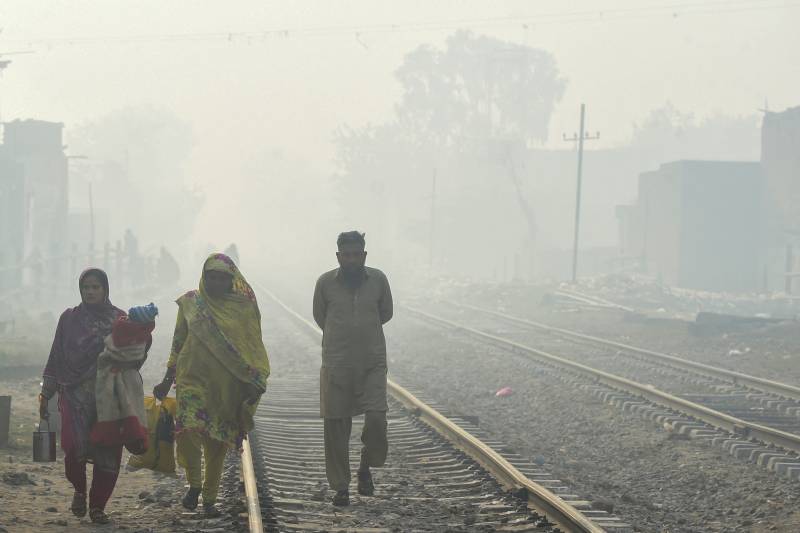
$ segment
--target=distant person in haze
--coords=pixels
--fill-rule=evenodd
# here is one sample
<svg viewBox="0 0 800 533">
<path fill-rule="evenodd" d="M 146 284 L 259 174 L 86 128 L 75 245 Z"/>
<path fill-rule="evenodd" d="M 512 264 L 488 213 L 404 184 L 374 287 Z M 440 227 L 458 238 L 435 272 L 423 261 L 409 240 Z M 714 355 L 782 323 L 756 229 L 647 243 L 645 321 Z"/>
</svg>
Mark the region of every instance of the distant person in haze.
<svg viewBox="0 0 800 533">
<path fill-rule="evenodd" d="M 238 249 L 237 245 L 234 242 L 225 249 L 224 254 L 230 257 L 236 264 L 240 264 Z"/>
<path fill-rule="evenodd" d="M 128 280 L 131 286 L 139 286 L 145 281 L 147 269 L 145 263 L 145 259 L 140 255 L 138 239 L 129 227 L 125 232 L 123 237 L 124 245 L 124 253 L 128 261 L 128 269 L 127 267 Z"/>
<path fill-rule="evenodd" d="M 59 409 L 62 421 L 61 444 L 64 454 L 66 476 L 75 489 L 70 509 L 76 517 L 83 517 L 87 514 L 86 467 L 87 462 L 93 463 L 93 474 L 89 499 L 89 515 L 92 522 L 104 524 L 110 522 L 104 510 L 117 481 L 122 453 L 122 443 L 109 446 L 90 445 L 90 432 L 97 419 L 97 409 L 95 395 L 98 357 L 105 349 L 104 339 L 111 333 L 113 324 L 124 312 L 112 305 L 109 296 L 109 285 L 106 273 L 99 269 L 91 268 L 80 274 L 79 285 L 82 303 L 76 307 L 65 310 L 59 320 L 51 350 L 43 375 L 43 387 L 39 397 L 41 418 L 48 419 L 48 401 L 56 392 L 60 393 Z"/>
<path fill-rule="evenodd" d="M 125 231 L 123 238 L 124 242 L 124 251 L 129 260 L 135 260 L 139 256 L 138 249 L 138 240 L 130 228 Z"/>
<path fill-rule="evenodd" d="M 180 278 L 180 269 L 177 262 L 167 249 L 161 246 L 156 266 L 158 282 L 165 286 L 169 286 L 177 283 Z"/>
<path fill-rule="evenodd" d="M 253 291 L 231 259 L 223 254 L 212 254 L 204 263 L 198 290 L 190 291 L 177 300 L 179 308 L 171 352 L 165 377 L 153 390 L 155 398 L 164 399 L 175 381 L 177 404 L 175 432 L 177 443 L 177 461 L 186 470 L 189 486 L 181 505 L 190 510 L 197 507 L 201 492 L 206 516 L 220 516 L 215 506 L 226 451 L 232 447 L 240 447 L 242 440 L 254 426 L 253 416 L 261 396 L 265 391 L 270 369 L 267 353 L 262 340 L 260 311 Z M 205 473 L 201 467 L 201 456 L 205 465 Z"/>
<path fill-rule="evenodd" d="M 313 300 L 313 317 L 323 332 L 320 380 L 320 413 L 324 421 L 324 442 L 327 479 L 332 490 L 336 491 L 332 503 L 337 506 L 349 506 L 349 485 L 351 478 L 349 456 L 349 443 L 353 416 L 366 414 L 361 439 L 363 443 L 357 475 L 359 495 L 371 496 L 375 493 L 370 468 L 384 465 L 388 450 L 386 412 L 388 407 L 386 398 L 387 376 L 386 345 L 382 326 L 393 317 L 393 303 L 389 283 L 383 271 L 365 266 L 366 255 L 364 234 L 354 231 L 339 234 L 337 241 L 338 250 L 336 254 L 340 267 L 324 274 L 317 280 Z"/>
</svg>

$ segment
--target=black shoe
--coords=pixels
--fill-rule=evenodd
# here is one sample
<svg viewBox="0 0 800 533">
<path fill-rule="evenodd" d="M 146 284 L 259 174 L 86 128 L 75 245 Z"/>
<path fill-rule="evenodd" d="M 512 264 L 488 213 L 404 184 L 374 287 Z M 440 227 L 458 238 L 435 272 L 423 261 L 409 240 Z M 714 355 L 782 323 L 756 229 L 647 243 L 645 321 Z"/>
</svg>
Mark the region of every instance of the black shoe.
<svg viewBox="0 0 800 533">
<path fill-rule="evenodd" d="M 204 514 L 206 518 L 214 518 L 218 517 L 222 515 L 221 511 L 213 504 L 208 504 L 204 503 L 203 506 L 204 510 Z"/>
<path fill-rule="evenodd" d="M 72 499 L 71 508 L 70 508 L 72 512 L 76 517 L 81 518 L 85 516 L 87 512 L 87 503 L 86 494 L 82 494 L 75 492 Z"/>
<path fill-rule="evenodd" d="M 349 490 L 341 490 L 336 492 L 336 493 L 332 500 L 332 505 L 339 507 L 347 506 L 350 504 L 349 497 Z"/>
<path fill-rule="evenodd" d="M 357 474 L 358 480 L 358 494 L 365 496 L 374 496 L 375 489 L 370 470 L 366 469 L 367 470 L 359 470 Z"/>
<path fill-rule="evenodd" d="M 110 521 L 109 517 L 104 513 L 104 511 L 98 508 L 94 508 L 89 510 L 89 514 L 91 522 L 97 524 L 108 524 Z"/>
<path fill-rule="evenodd" d="M 197 508 L 199 496 L 202 490 L 203 489 L 197 488 L 192 488 L 190 487 L 183 498 L 181 502 L 183 507 L 189 510 L 193 510 Z"/>
</svg>

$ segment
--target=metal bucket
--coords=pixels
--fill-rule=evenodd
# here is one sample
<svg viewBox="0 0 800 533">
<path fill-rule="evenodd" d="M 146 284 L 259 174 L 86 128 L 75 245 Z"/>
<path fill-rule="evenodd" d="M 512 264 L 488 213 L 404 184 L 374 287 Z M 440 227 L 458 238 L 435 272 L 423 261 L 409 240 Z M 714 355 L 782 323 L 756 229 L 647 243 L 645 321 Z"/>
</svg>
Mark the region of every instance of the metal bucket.
<svg viewBox="0 0 800 533">
<path fill-rule="evenodd" d="M 56 462 L 56 433 L 50 430 L 50 425 L 49 420 L 45 420 L 47 427 L 46 431 L 42 431 L 42 424 L 41 420 L 37 431 L 33 432 L 33 462 Z"/>
</svg>

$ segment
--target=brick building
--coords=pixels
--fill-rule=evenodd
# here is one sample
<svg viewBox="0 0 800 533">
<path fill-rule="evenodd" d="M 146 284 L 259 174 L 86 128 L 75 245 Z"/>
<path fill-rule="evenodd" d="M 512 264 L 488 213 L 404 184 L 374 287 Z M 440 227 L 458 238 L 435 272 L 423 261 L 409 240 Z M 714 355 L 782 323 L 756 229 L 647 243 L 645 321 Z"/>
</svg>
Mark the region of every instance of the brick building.
<svg viewBox="0 0 800 533">
<path fill-rule="evenodd" d="M 3 143 L 0 147 L 0 252 L 0 288 L 17 287 L 21 281 L 21 271 L 9 269 L 35 257 L 54 257 L 67 252 L 68 228 L 68 180 L 67 161 L 62 140 L 63 124 L 36 120 L 17 120 L 4 124 Z"/>
<path fill-rule="evenodd" d="M 659 278 L 667 285 L 705 290 L 743 292 L 786 289 L 785 270 L 800 271 L 800 106 L 779 113 L 767 112 L 763 118 L 761 140 L 761 162 L 709 161 L 680 161 L 664 164 L 657 170 L 640 174 L 636 204 L 617 207 L 621 256 L 636 259 L 641 271 Z M 800 278 L 795 278 L 795 285 L 800 284 Z"/>
</svg>

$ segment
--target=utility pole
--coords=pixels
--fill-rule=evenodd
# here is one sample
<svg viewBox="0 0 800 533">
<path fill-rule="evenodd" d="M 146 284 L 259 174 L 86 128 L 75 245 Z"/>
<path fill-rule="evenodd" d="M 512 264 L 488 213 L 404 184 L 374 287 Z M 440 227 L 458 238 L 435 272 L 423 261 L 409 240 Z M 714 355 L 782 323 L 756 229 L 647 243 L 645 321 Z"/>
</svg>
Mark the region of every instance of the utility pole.
<svg viewBox="0 0 800 533">
<path fill-rule="evenodd" d="M 572 272 L 572 283 L 577 282 L 577 267 L 579 243 L 580 216 L 582 185 L 582 170 L 583 146 L 585 140 L 595 140 L 600 138 L 599 130 L 593 137 L 585 132 L 585 104 L 582 103 L 580 109 L 580 134 L 575 134 L 570 138 L 563 135 L 564 140 L 570 142 L 577 142 L 578 159 L 577 164 L 577 178 L 575 210 L 574 234 L 573 249 Z"/>
<path fill-rule="evenodd" d="M 92 183 L 90 180 L 88 189 L 89 195 L 89 203 L 90 225 L 90 247 L 92 255 L 92 261 L 94 256 L 95 244 L 95 224 L 94 211 L 93 198 Z"/>
<path fill-rule="evenodd" d="M 435 218 L 436 196 L 436 189 L 437 169 L 434 168 L 432 179 L 431 207 L 430 218 L 429 256 L 429 268 L 433 269 L 435 239 Z"/>
</svg>

